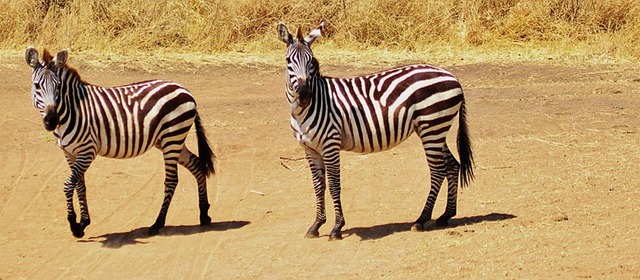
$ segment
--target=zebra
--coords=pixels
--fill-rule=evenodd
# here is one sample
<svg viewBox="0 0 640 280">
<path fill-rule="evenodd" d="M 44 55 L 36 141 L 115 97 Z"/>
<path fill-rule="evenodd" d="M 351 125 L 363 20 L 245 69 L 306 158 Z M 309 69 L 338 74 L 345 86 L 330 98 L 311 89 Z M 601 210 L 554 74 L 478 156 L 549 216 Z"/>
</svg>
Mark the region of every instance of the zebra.
<svg viewBox="0 0 640 280">
<path fill-rule="evenodd" d="M 318 61 L 311 50 L 312 43 L 321 35 L 324 23 L 304 37 L 299 27 L 295 39 L 283 23 L 279 23 L 277 29 L 279 39 L 286 44 L 286 82 L 285 93 L 291 111 L 290 126 L 297 141 L 304 149 L 312 176 L 316 199 L 316 218 L 306 234 L 307 238 L 319 237 L 319 229 L 326 221 L 324 196 L 328 177 L 329 190 L 335 213 L 335 224 L 329 236 L 330 240 L 342 239 L 341 231 L 345 223 L 340 197 L 340 150 L 362 153 L 380 152 L 393 148 L 415 133 L 420 137 L 426 156 L 430 172 L 431 188 L 425 205 L 419 217 L 411 227 L 411 231 L 423 231 L 425 223 L 430 220 L 435 202 L 445 177 L 448 182 L 448 194 L 446 210 L 436 221 L 437 226 L 445 226 L 456 213 L 458 178 L 462 187 L 466 186 L 474 179 L 472 149 L 467 129 L 465 103 L 461 86 L 454 75 L 443 69 L 428 65 L 416 64 L 393 68 L 369 75 L 349 78 L 334 78 L 321 75 Z M 457 145 L 460 161 L 456 160 L 449 149 L 446 138 L 456 115 L 458 115 L 458 128 Z"/>
<path fill-rule="evenodd" d="M 200 225 L 209 225 L 212 219 L 207 215 L 210 205 L 208 201 L 206 178 L 215 172 L 213 162 L 214 156 L 196 108 L 195 100 L 187 89 L 173 82 L 158 80 L 152 80 L 114 87 L 102 87 L 91 84 L 82 80 L 77 70 L 66 65 L 68 54 L 66 50 L 59 51 L 55 58 L 45 49 L 40 63 L 37 49 L 30 47 L 26 50 L 26 63 L 33 68 L 32 79 L 32 103 L 42 117 L 45 129 L 52 132 L 64 154 L 71 171 L 64 184 L 64 190 L 67 206 L 67 218 L 73 235 L 77 238 L 84 237 L 84 230 L 91 222 L 87 204 L 84 174 L 97 156 L 122 159 L 136 157 L 155 147 L 163 153 L 165 176 L 164 184 L 165 188 L 162 206 L 155 222 L 148 230 L 148 235 L 156 235 L 165 224 L 167 212 L 178 182 L 177 164 L 184 166 L 195 176 L 198 185 Z M 194 155 L 185 145 L 185 140 L 193 123 L 195 126 L 199 156 Z M 73 203 L 74 190 L 77 194 L 80 211 L 80 222 L 76 223 L 76 214 Z"/>
</svg>

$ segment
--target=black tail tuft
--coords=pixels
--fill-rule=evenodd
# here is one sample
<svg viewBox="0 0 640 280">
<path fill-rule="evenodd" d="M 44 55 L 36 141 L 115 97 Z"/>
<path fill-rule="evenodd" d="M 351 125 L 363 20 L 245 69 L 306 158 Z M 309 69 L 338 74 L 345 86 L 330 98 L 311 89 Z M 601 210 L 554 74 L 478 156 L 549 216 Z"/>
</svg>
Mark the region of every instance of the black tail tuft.
<svg viewBox="0 0 640 280">
<path fill-rule="evenodd" d="M 468 133 L 468 130 L 466 122 L 466 116 L 465 101 L 463 100 L 460 108 L 459 115 L 459 131 L 457 141 L 458 150 L 460 159 L 460 181 L 461 187 L 467 186 L 474 178 L 473 168 L 474 162 L 471 145 Z"/>
<path fill-rule="evenodd" d="M 195 121 L 195 126 L 198 145 L 199 168 L 207 177 L 216 172 L 215 171 L 213 161 L 214 155 L 211 148 L 204 129 L 201 123 L 200 116 L 196 112 Z"/>
</svg>

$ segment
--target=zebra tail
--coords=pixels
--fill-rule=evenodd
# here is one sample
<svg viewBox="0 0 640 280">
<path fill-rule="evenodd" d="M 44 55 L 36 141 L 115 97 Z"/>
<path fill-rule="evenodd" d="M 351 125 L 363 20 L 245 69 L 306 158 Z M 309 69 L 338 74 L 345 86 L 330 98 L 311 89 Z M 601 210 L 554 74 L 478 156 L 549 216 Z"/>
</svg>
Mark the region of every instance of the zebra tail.
<svg viewBox="0 0 640 280">
<path fill-rule="evenodd" d="M 198 168 L 208 177 L 215 172 L 213 161 L 213 159 L 215 156 L 211 148 L 204 129 L 201 123 L 198 113 L 197 112 L 194 120 L 195 126 L 198 145 L 199 160 L 198 164 L 199 166 Z"/>
<path fill-rule="evenodd" d="M 474 163 L 471 144 L 469 137 L 467 124 L 466 120 L 466 116 L 465 101 L 463 100 L 460 108 L 459 115 L 459 131 L 457 141 L 458 150 L 460 159 L 460 181 L 461 187 L 468 186 L 470 182 L 474 179 L 473 167 Z"/>
</svg>

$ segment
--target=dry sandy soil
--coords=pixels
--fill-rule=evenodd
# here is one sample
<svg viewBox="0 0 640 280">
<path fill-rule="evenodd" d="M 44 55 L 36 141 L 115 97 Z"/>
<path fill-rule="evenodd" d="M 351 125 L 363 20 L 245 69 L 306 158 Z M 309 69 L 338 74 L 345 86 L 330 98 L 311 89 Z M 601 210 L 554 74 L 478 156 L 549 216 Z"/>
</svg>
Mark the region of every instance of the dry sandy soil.
<svg viewBox="0 0 640 280">
<path fill-rule="evenodd" d="M 470 126 L 474 147 L 476 180 L 467 188 L 460 191 L 458 214 L 445 229 L 429 224 L 425 232 L 410 232 L 410 226 L 422 210 L 429 186 L 428 170 L 417 136 L 392 151 L 368 155 L 342 153 L 343 202 L 347 222 L 343 241 L 327 242 L 332 222 L 321 228 L 321 239 L 302 238 L 314 219 L 314 200 L 310 173 L 289 130 L 288 107 L 285 100 L 283 67 L 268 66 L 244 67 L 206 67 L 198 70 L 149 73 L 122 68 L 102 70 L 76 63 L 84 79 L 98 85 L 116 85 L 152 78 L 174 79 L 188 87 L 195 96 L 205 125 L 217 155 L 217 174 L 208 181 L 214 225 L 199 227 L 196 182 L 184 168 L 166 225 L 159 236 L 149 237 L 146 233 L 160 209 L 163 192 L 163 163 L 157 150 L 131 160 L 96 159 L 86 175 L 92 222 L 83 238 L 76 240 L 68 229 L 62 185 L 69 170 L 51 134 L 46 132 L 30 98 L 30 69 L 20 58 L 0 66 L 0 140 L 0 279 L 155 278 L 187 279 L 202 278 L 411 278 L 640 278 L 640 65 L 627 65 L 477 64 L 446 67 L 459 76 L 466 89 Z M 387 67 L 351 68 L 326 66 L 323 73 L 334 76 L 356 75 Z M 444 209 L 442 193 L 433 216 L 439 216 Z M 195 133 L 191 133 L 187 144 L 195 150 Z"/>
</svg>

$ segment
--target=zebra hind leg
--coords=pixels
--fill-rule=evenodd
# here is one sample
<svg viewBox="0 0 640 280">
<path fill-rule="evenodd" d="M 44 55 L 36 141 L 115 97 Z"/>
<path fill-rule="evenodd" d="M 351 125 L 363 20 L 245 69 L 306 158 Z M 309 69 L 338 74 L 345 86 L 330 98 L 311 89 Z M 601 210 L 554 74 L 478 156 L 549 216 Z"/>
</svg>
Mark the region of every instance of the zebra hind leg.
<svg viewBox="0 0 640 280">
<path fill-rule="evenodd" d="M 431 220 L 433 209 L 442 184 L 446 175 L 446 170 L 444 167 L 443 160 L 441 152 L 442 150 L 435 151 L 430 148 L 425 148 L 425 151 L 430 171 L 430 191 L 427 200 L 419 218 L 415 222 L 411 229 L 413 231 L 423 231 L 425 223 Z"/>
<path fill-rule="evenodd" d="M 441 226 L 447 226 L 449 220 L 457 214 L 457 202 L 458 180 L 459 172 L 460 168 L 460 164 L 455 158 L 448 148 L 445 146 L 443 150 L 444 155 L 444 163 L 446 167 L 446 174 L 448 186 L 447 200 L 446 209 L 444 213 L 436 220 L 436 225 Z"/>
<path fill-rule="evenodd" d="M 199 158 L 190 151 L 184 146 L 181 153 L 178 163 L 188 169 L 192 174 L 196 178 L 198 186 L 199 205 L 200 215 L 200 226 L 208 225 L 212 222 L 208 212 L 210 205 L 208 201 L 207 189 L 206 174 L 199 167 L 200 165 Z"/>
<path fill-rule="evenodd" d="M 161 209 L 155 222 L 149 229 L 148 232 L 149 235 L 156 235 L 160 232 L 158 231 L 165 226 L 166 216 L 177 185 L 178 181 L 177 165 L 179 157 L 179 151 L 166 151 L 162 154 L 164 154 L 165 175 L 165 179 L 164 186 L 165 184 L 164 198 Z"/>
</svg>

